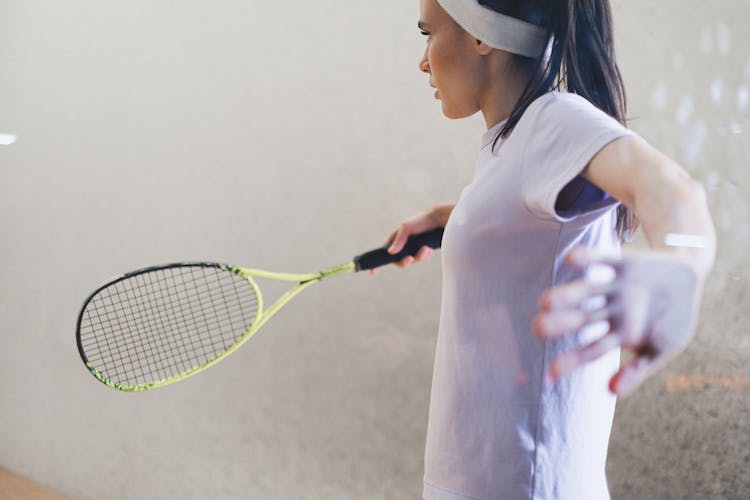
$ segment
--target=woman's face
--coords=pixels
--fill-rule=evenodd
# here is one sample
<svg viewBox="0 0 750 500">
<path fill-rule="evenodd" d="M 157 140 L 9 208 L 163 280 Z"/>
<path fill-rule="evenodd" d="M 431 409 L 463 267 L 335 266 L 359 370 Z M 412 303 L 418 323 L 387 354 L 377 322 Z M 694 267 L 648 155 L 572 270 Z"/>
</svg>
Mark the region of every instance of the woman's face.
<svg viewBox="0 0 750 500">
<path fill-rule="evenodd" d="M 420 0 L 420 14 L 419 27 L 423 34 L 427 36 L 427 46 L 419 66 L 420 70 L 430 75 L 430 85 L 437 89 L 435 97 L 441 100 L 443 114 L 449 118 L 461 118 L 473 115 L 479 110 L 482 86 L 481 56 L 477 48 L 477 40 L 461 28 L 438 4 L 436 0 Z"/>
</svg>

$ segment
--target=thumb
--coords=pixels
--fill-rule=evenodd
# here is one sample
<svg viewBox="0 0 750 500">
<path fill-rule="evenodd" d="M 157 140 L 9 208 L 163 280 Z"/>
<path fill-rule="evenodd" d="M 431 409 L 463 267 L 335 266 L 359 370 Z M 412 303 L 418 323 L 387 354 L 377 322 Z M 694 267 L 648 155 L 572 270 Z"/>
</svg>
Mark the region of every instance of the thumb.
<svg viewBox="0 0 750 500">
<path fill-rule="evenodd" d="M 623 366 L 610 380 L 609 385 L 610 391 L 620 397 L 625 397 L 629 395 L 658 369 L 653 359 L 641 355 L 628 364 Z"/>
</svg>

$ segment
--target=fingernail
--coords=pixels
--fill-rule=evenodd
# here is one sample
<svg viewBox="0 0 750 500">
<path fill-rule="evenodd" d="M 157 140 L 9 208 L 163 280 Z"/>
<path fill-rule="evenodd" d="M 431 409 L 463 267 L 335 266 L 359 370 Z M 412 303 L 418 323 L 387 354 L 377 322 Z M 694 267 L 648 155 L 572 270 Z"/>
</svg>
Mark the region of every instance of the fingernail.
<svg viewBox="0 0 750 500">
<path fill-rule="evenodd" d="M 538 338 L 545 338 L 545 334 L 543 330 L 543 320 L 540 316 L 536 316 L 538 317 L 535 317 L 532 324 L 532 328 Z"/>
<path fill-rule="evenodd" d="M 554 367 L 550 367 L 549 370 L 546 371 L 544 376 L 544 380 L 545 384 L 550 385 L 554 384 L 556 380 L 556 377 L 554 371 Z"/>
<path fill-rule="evenodd" d="M 546 310 L 550 309 L 551 303 L 551 299 L 549 293 L 545 293 L 541 296 L 539 304 L 541 308 Z"/>
<path fill-rule="evenodd" d="M 574 249 L 568 254 L 567 259 L 568 263 L 571 264 L 576 264 L 577 260 L 576 259 L 576 250 Z"/>
</svg>

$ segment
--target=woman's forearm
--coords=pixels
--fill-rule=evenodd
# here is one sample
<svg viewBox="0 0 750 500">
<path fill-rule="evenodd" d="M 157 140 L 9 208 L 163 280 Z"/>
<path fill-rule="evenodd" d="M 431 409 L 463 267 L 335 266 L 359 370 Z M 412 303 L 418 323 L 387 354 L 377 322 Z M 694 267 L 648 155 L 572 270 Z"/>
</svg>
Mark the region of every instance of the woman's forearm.
<svg viewBox="0 0 750 500">
<path fill-rule="evenodd" d="M 456 204 L 444 204 L 432 207 L 430 211 L 431 215 L 439 225 L 441 227 L 445 227 L 448 221 L 450 215 Z"/>
<path fill-rule="evenodd" d="M 675 254 L 689 262 L 696 271 L 701 282 L 706 278 L 714 263 L 716 252 L 716 240 L 715 229 L 708 209 L 705 190 L 700 184 L 681 172 L 677 166 L 663 165 L 654 175 L 660 177 L 649 182 L 648 186 L 636 192 L 633 202 L 633 208 L 640 221 L 649 246 L 654 249 Z"/>
<path fill-rule="evenodd" d="M 714 264 L 716 249 L 715 231 L 707 205 L 705 190 L 678 164 L 651 146 L 640 137 L 626 137 L 614 141 L 601 150 L 591 161 L 584 171 L 584 177 L 622 202 L 637 215 L 649 245 L 655 250 L 671 253 L 684 259 L 694 268 L 702 282 Z"/>
</svg>

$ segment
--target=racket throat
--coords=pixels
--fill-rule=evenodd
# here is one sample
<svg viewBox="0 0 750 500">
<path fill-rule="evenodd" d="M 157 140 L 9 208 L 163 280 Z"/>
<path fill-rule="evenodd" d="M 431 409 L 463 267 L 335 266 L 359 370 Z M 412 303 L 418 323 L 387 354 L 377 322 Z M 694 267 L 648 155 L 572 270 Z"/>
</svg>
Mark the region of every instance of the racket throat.
<svg viewBox="0 0 750 500">
<path fill-rule="evenodd" d="M 350 272 L 354 272 L 355 268 L 355 265 L 353 261 L 328 269 L 321 271 L 314 277 L 301 281 L 300 284 L 306 284 L 314 281 L 318 281 L 338 275 Z"/>
</svg>

